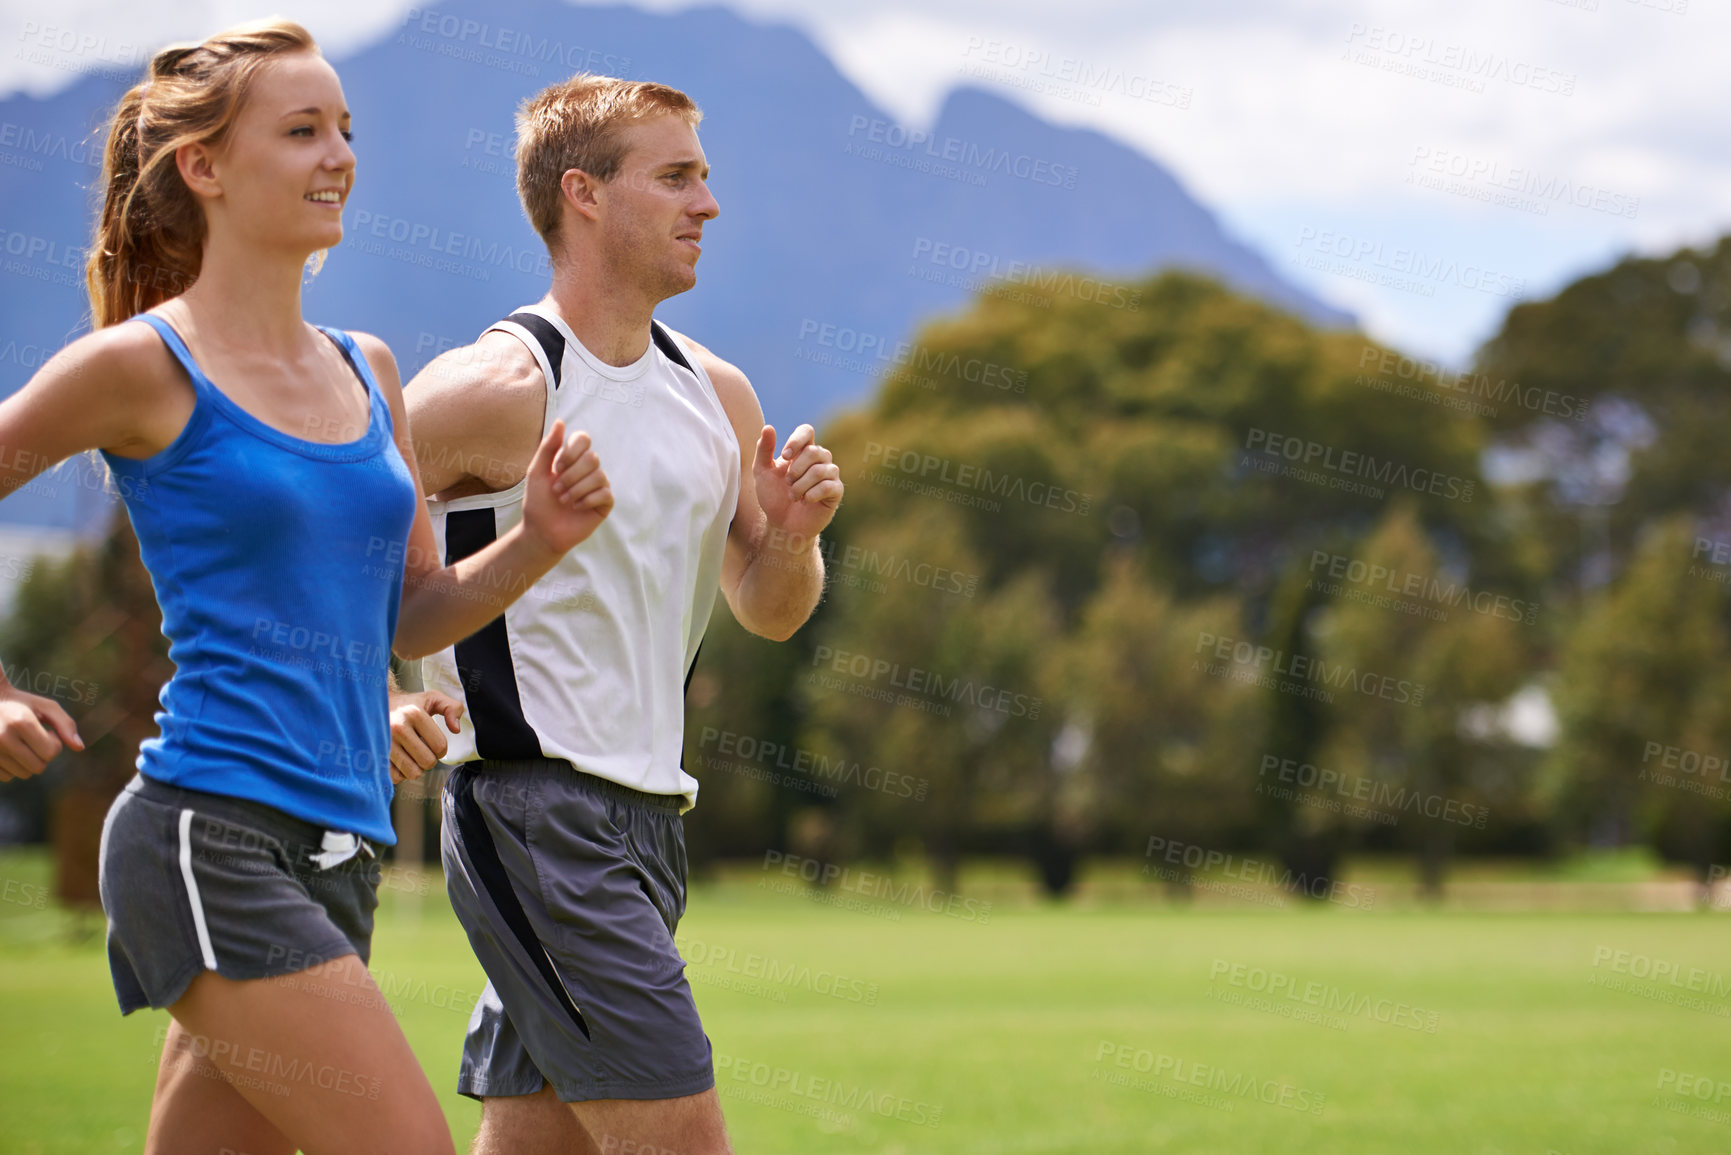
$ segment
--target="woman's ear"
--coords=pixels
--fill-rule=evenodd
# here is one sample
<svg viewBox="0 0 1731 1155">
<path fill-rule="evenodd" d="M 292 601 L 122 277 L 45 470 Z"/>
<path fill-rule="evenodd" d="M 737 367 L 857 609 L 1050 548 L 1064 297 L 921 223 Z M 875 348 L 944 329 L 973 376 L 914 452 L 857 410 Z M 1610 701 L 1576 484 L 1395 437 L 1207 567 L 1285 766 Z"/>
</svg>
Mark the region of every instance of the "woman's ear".
<svg viewBox="0 0 1731 1155">
<path fill-rule="evenodd" d="M 222 187 L 214 167 L 214 157 L 209 146 L 203 143 L 194 143 L 181 146 L 176 150 L 175 159 L 180 176 L 190 191 L 197 195 L 213 199 L 222 196 Z"/>
</svg>

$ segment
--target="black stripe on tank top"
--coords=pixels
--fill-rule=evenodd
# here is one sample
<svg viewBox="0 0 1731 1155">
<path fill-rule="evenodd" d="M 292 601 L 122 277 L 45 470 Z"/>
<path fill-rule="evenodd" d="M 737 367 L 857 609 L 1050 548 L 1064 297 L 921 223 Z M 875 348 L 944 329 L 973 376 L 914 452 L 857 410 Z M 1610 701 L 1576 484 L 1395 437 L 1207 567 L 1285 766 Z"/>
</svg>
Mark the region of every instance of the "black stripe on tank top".
<svg viewBox="0 0 1731 1155">
<path fill-rule="evenodd" d="M 701 654 L 702 643 L 701 639 L 698 648 L 694 654 L 691 666 L 688 670 L 684 683 L 683 696 L 688 697 L 690 688 L 695 672 L 697 661 Z M 681 749 L 680 769 L 684 772 L 683 749 Z"/>
<path fill-rule="evenodd" d="M 520 311 L 509 316 L 505 320 L 518 324 L 534 336 L 542 347 L 552 372 L 551 388 L 556 391 L 561 384 L 562 366 L 565 350 L 565 339 L 555 326 L 538 314 L 526 311 Z"/>
<path fill-rule="evenodd" d="M 656 346 L 671 360 L 695 375 L 695 371 L 685 357 L 671 336 L 660 323 L 652 320 L 651 324 L 652 338 Z M 684 684 L 684 694 L 688 696 L 690 687 L 701 652 L 702 640 L 694 654 L 691 666 L 688 670 Z M 683 751 L 681 751 L 681 771 L 685 769 L 683 763 Z"/>
<path fill-rule="evenodd" d="M 481 758 L 491 760 L 537 758 L 542 757 L 541 743 L 524 716 L 503 614 L 454 646 L 459 675 L 475 731 L 477 751 Z M 446 519 L 446 566 L 466 558 L 496 540 L 495 510 L 489 508 L 447 512 Z"/>
<path fill-rule="evenodd" d="M 695 375 L 695 371 L 671 336 L 659 322 L 651 321 L 652 338 L 655 344 L 667 358 Z"/>
</svg>

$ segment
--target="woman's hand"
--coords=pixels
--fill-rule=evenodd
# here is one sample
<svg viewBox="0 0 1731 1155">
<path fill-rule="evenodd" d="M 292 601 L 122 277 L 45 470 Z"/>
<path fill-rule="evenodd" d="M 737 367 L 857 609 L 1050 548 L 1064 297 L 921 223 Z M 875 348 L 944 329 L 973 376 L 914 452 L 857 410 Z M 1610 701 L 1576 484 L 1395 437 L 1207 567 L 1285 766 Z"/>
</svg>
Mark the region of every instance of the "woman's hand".
<svg viewBox="0 0 1731 1155">
<path fill-rule="evenodd" d="M 390 695 L 390 724 L 392 743 L 390 758 L 392 783 L 417 779 L 436 764 L 448 749 L 447 739 L 433 720 L 434 716 L 442 717 L 446 729 L 454 735 L 458 730 L 464 707 L 449 696 L 436 691 L 415 692 Z"/>
<path fill-rule="evenodd" d="M 66 746 L 82 752 L 84 745 L 73 721 L 59 704 L 49 699 L 6 685 L 0 692 L 0 781 L 27 778 L 40 773 Z"/>
<path fill-rule="evenodd" d="M 579 432 L 566 439 L 563 421 L 558 419 L 538 447 L 527 471 L 523 519 L 526 530 L 543 546 L 559 556 L 589 537 L 614 506 L 608 480 L 586 432 Z"/>
</svg>

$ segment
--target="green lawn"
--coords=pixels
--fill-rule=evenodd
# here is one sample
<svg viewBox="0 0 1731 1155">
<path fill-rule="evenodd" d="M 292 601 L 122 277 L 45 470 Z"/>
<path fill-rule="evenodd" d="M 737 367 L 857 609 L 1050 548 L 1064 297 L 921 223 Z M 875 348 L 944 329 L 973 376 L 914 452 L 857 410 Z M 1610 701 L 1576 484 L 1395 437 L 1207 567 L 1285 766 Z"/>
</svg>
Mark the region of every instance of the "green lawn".
<svg viewBox="0 0 1731 1155">
<path fill-rule="evenodd" d="M 999 901 L 985 923 L 881 903 L 856 911 L 758 887 L 759 871 L 695 889 L 681 938 L 717 1057 L 729 1125 L 741 1154 L 1277 1152 L 1486 1155 L 1731 1152 L 1731 919 L 1722 914 L 1492 914 L 1442 910 L 1175 906 L 1116 898 L 1071 906 Z M 163 1014 L 116 1014 L 99 929 L 29 903 L 47 870 L 39 857 L 0 855 L 0 878 L 13 884 L 0 908 L 0 1152 L 89 1153 L 140 1150 Z M 466 1013 L 483 980 L 435 880 L 429 895 L 387 890 L 372 964 L 444 1102 L 460 1149 L 475 1128 L 479 1108 L 451 1092 Z M 1655 966 L 1675 968 L 1679 985 L 1632 976 Z M 1252 1003 L 1278 983 L 1273 1012 Z"/>
</svg>

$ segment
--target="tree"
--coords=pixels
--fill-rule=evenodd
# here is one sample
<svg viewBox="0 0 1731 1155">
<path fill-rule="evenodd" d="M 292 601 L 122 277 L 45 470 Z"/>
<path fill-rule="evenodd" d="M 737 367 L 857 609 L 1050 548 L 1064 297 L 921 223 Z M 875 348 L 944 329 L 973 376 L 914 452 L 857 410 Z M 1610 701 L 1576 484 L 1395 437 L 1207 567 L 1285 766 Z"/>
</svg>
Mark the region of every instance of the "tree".
<svg viewBox="0 0 1731 1155">
<path fill-rule="evenodd" d="M 1591 588 L 1612 578 L 1652 523 L 1681 510 L 1724 520 L 1731 511 L 1731 460 L 1719 444 L 1725 394 L 1731 383 L 1731 241 L 1730 235 L 1708 250 L 1684 249 L 1663 258 L 1626 257 L 1604 272 L 1581 278 L 1546 300 L 1517 304 L 1476 358 L 1477 387 L 1509 399 L 1492 422 L 1500 433 L 1494 457 L 1499 471 L 1524 482 L 1509 498 L 1525 529 L 1551 559 L 1549 568 L 1572 586 Z"/>
<path fill-rule="evenodd" d="M 1722 587 L 1692 572 L 1693 520 L 1680 513 L 1662 521 L 1644 537 L 1630 566 L 1611 587 L 1589 601 L 1560 658 L 1555 692 L 1563 735 L 1545 765 L 1541 788 L 1545 802 L 1568 835 L 1603 845 L 1623 845 L 1654 834 L 1670 812 L 1715 808 L 1713 795 L 1689 788 L 1701 785 L 1667 751 L 1720 749 L 1709 744 L 1728 733 L 1724 702 L 1726 638 Z M 1704 880 L 1710 848 L 1699 842 L 1690 854 Z"/>
<path fill-rule="evenodd" d="M 1332 683 L 1328 737 L 1321 750 L 1322 763 L 1355 777 L 1353 792 L 1335 791 L 1377 814 L 1351 823 L 1361 831 L 1392 817 L 1401 842 L 1418 853 L 1421 893 L 1438 898 L 1456 833 L 1490 812 L 1490 798 L 1474 781 L 1475 742 L 1462 723 L 1468 709 L 1505 700 L 1519 688 L 1528 666 L 1528 648 L 1521 633 L 1533 606 L 1472 582 L 1470 573 L 1447 573 L 1410 503 L 1397 502 L 1347 565 L 1345 579 L 1331 583 L 1328 604 L 1314 619 L 1318 653 L 1341 673 Z"/>
<path fill-rule="evenodd" d="M 20 589 L 17 603 L 0 636 L 0 656 L 15 684 L 58 697 L 78 724 L 86 750 L 64 752 L 50 769 L 51 837 L 55 850 L 57 898 L 70 905 L 93 908 L 98 904 L 97 869 L 101 828 L 108 808 L 133 774 L 140 744 L 158 731 L 154 720 L 158 693 L 173 671 L 150 578 L 142 564 L 129 519 L 117 508 L 109 533 L 98 545 L 81 547 L 63 563 L 47 566 Z"/>
<path fill-rule="evenodd" d="M 1218 848 L 1242 838 L 1251 826 L 1256 733 L 1260 724 L 1260 694 L 1246 684 L 1209 672 L 1216 665 L 1208 639 L 1243 636 L 1239 605 L 1226 595 L 1184 605 L 1149 579 L 1137 558 L 1124 553 L 1110 560 L 1105 581 L 1085 608 L 1080 625 L 1066 645 L 1061 668 L 1063 723 L 1058 745 L 1070 767 L 1063 780 L 1072 784 L 1065 809 L 1097 845 L 1140 854 L 1150 835 Z"/>
<path fill-rule="evenodd" d="M 909 833 L 919 838 L 941 888 L 954 892 L 960 859 L 970 840 L 982 831 L 1023 832 L 1050 813 L 1051 792 L 1049 755 L 1054 729 L 1047 658 L 1056 641 L 1056 615 L 1044 577 L 1038 571 L 1020 575 L 1002 586 L 924 587 L 887 575 L 880 586 L 835 584 L 810 665 L 799 676 L 799 691 L 807 712 L 806 747 L 836 753 L 845 760 L 924 783 L 922 799 L 884 789 L 850 794 L 856 844 L 882 852 Z M 900 521 L 876 524 L 849 543 L 864 559 L 908 561 L 908 577 L 920 566 L 955 575 L 979 575 L 986 565 L 953 527 L 954 513 L 938 504 L 912 505 Z"/>
</svg>

